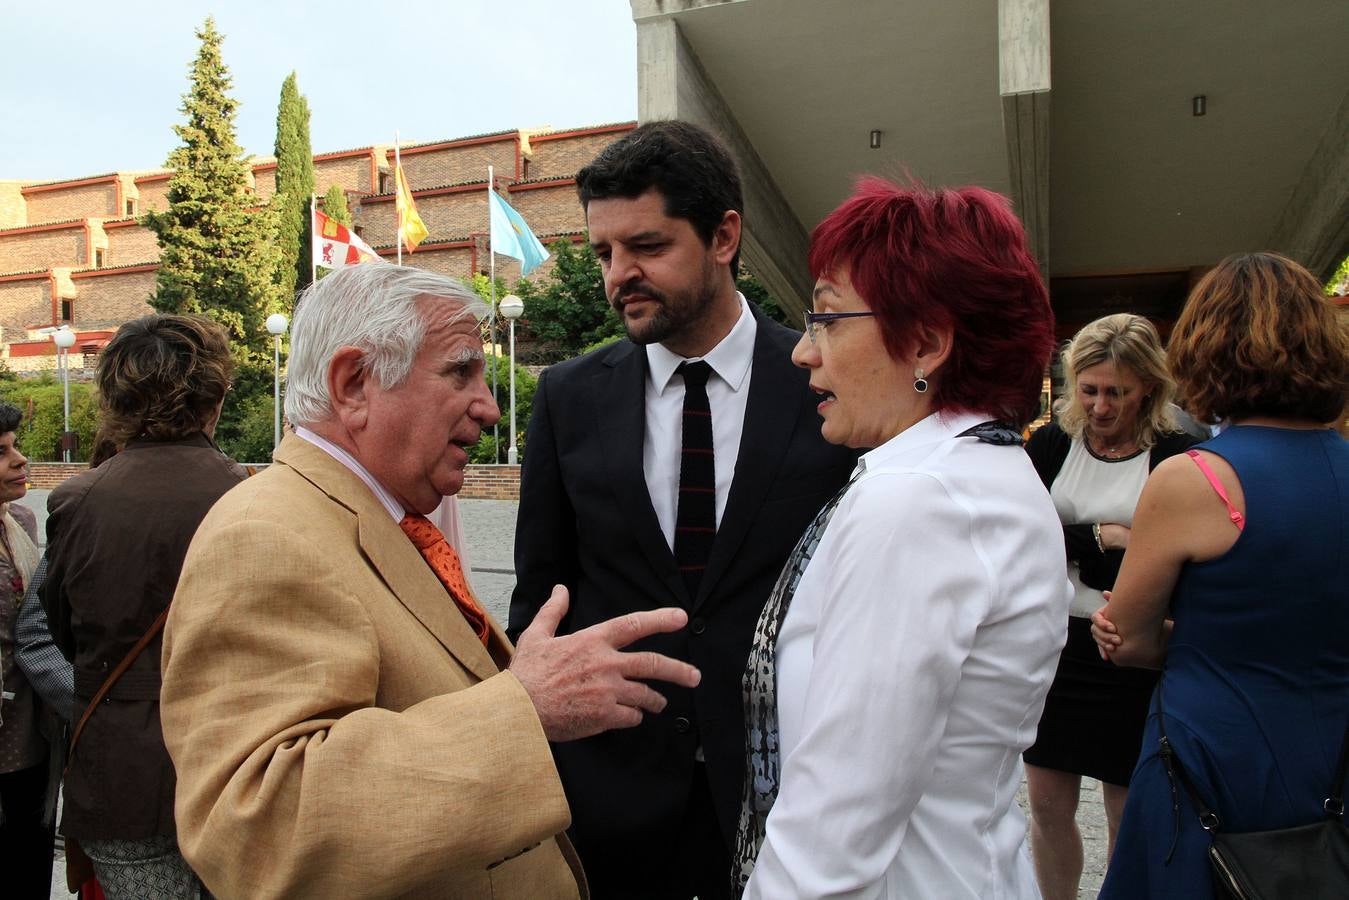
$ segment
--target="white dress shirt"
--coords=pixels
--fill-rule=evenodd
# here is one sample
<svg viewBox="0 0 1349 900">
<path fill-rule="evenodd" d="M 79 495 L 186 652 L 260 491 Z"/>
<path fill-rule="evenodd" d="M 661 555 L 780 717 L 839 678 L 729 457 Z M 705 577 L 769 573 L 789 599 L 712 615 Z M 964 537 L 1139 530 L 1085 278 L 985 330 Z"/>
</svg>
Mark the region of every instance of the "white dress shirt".
<svg viewBox="0 0 1349 900">
<path fill-rule="evenodd" d="M 799 584 L 779 635 L 776 652 L 782 770 L 779 796 L 766 822 L 766 836 L 745 896 L 757 900 L 788 898 L 1039 898 L 1025 843 L 1026 824 L 1014 797 L 1022 776 L 1021 751 L 1032 743 L 1064 639 L 1070 591 L 1065 575 L 1063 535 L 1054 509 L 1025 452 L 956 436 L 989 416 L 954 414 L 926 418 L 860 459 L 863 472 L 840 504 Z"/>
<path fill-rule="evenodd" d="M 686 360 L 657 343 L 647 345 L 648 373 L 645 390 L 645 436 L 643 452 L 644 473 L 652 504 L 668 545 L 673 549 L 681 462 L 684 389 L 682 376 L 675 377 L 676 368 Z M 712 419 L 716 493 L 715 500 L 716 521 L 719 528 L 738 459 L 750 381 L 757 325 L 744 298 L 739 293 L 740 315 L 732 330 L 703 359 L 713 370 L 706 387 Z"/>
</svg>

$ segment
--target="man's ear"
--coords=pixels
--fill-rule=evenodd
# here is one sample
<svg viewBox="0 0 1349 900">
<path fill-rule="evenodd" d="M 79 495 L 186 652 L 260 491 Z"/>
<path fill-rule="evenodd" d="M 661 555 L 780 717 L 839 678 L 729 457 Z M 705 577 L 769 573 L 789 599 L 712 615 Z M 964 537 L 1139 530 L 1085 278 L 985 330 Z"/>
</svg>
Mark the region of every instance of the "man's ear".
<svg viewBox="0 0 1349 900">
<path fill-rule="evenodd" d="M 939 326 L 927 325 L 920 325 L 917 331 L 914 364 L 929 377 L 938 370 L 950 355 L 953 341 L 953 326 L 948 323 Z"/>
<path fill-rule="evenodd" d="M 711 246 L 716 262 L 723 265 L 729 265 L 740 247 L 742 227 L 742 220 L 740 214 L 734 210 L 727 210 L 712 235 Z"/>
<path fill-rule="evenodd" d="M 364 352 L 358 348 L 344 345 L 335 352 L 329 363 L 327 371 L 327 386 L 333 413 L 349 434 L 364 429 L 368 415 L 369 389 L 373 376 L 364 362 Z"/>
</svg>

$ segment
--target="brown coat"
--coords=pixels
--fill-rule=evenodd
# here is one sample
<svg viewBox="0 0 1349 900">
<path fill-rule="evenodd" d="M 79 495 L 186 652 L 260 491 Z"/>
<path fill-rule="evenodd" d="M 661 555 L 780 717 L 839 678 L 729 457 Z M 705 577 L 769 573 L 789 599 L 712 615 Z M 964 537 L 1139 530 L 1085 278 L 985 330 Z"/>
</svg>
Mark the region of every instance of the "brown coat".
<svg viewBox="0 0 1349 900">
<path fill-rule="evenodd" d="M 340 897 L 495 898 L 499 900 L 572 900 L 584 894 L 583 881 L 564 836 L 570 815 L 542 728 L 523 686 L 503 668 L 512 649 L 495 622 L 488 654 L 430 569 L 379 501 L 353 474 L 318 447 L 289 435 L 277 450 L 276 464 L 229 495 L 208 515 L 190 549 L 166 630 L 162 702 L 165 739 L 179 774 L 177 809 L 181 851 L 215 896 L 229 898 Z"/>
<path fill-rule="evenodd" d="M 181 442 L 132 441 L 122 453 L 64 483 L 48 496 L 48 575 L 41 592 L 56 643 L 74 664 L 76 717 L 82 714 L 99 686 L 170 602 L 189 542 L 211 505 L 244 478 L 243 470 L 226 458 L 203 433 Z M 159 730 L 160 641 L 156 638 L 139 657 L 90 718 L 71 763 L 64 787 L 63 833 L 82 839 L 108 838 L 131 839 L 173 834 L 174 773 Z"/>
</svg>

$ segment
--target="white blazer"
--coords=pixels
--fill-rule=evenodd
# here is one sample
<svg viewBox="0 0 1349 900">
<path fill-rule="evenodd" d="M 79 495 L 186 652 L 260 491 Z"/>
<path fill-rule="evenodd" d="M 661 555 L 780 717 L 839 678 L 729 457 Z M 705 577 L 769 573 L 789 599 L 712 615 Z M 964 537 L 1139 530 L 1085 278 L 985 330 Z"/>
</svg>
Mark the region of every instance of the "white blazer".
<svg viewBox="0 0 1349 900">
<path fill-rule="evenodd" d="M 1025 842 L 1025 822 L 1014 797 L 1022 776 L 1021 751 L 1032 743 L 1062 645 L 1070 595 L 1061 527 L 1052 503 L 1023 451 L 956 436 L 988 416 L 950 414 L 930 416 L 861 458 L 862 474 L 839 506 L 797 589 L 777 642 L 777 667 L 782 773 L 779 793 L 745 897 L 772 900 L 787 898 L 1039 898 Z"/>
</svg>

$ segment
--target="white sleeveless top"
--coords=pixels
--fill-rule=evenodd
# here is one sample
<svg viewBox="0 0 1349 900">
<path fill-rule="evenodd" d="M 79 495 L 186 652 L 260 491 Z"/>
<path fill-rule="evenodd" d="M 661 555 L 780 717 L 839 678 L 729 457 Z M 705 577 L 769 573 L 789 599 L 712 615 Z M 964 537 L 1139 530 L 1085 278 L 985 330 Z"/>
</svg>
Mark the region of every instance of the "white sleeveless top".
<svg viewBox="0 0 1349 900">
<path fill-rule="evenodd" d="M 1073 440 L 1067 457 L 1049 492 L 1063 525 L 1113 523 L 1132 527 L 1133 515 L 1144 484 L 1149 474 L 1149 451 L 1141 450 L 1132 456 L 1117 460 L 1105 460 L 1095 456 L 1089 451 L 1081 438 Z M 1078 563 L 1068 562 L 1068 574 L 1074 590 L 1070 611 L 1071 616 L 1088 618 L 1105 603 L 1100 590 L 1084 586 L 1080 580 Z"/>
</svg>

